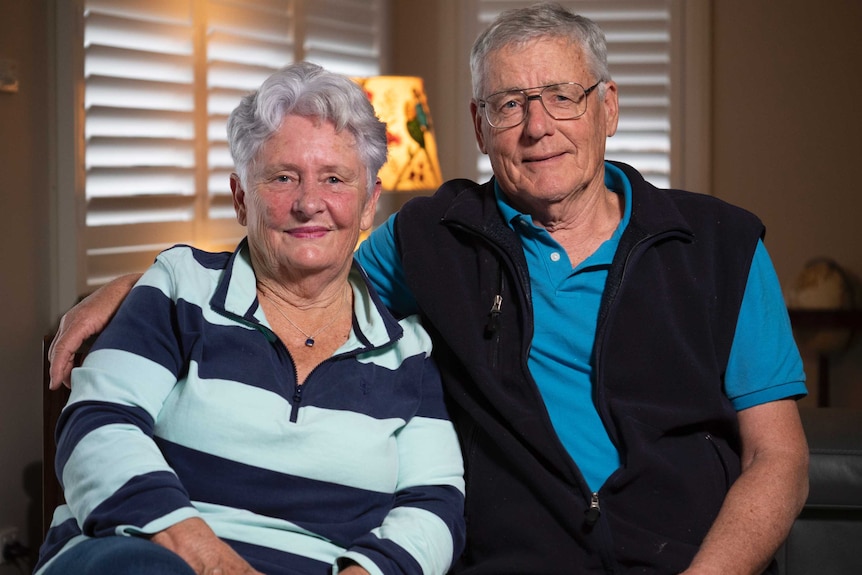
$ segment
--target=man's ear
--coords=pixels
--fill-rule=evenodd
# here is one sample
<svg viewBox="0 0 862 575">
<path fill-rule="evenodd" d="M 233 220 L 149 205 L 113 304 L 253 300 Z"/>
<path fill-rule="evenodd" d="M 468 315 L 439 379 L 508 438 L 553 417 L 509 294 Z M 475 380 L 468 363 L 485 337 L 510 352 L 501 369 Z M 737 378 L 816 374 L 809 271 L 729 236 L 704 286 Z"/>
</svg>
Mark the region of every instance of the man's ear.
<svg viewBox="0 0 862 575">
<path fill-rule="evenodd" d="M 617 131 L 619 116 L 619 105 L 617 84 L 613 81 L 607 81 L 606 86 L 605 95 L 602 104 L 605 108 L 606 120 L 606 137 L 612 137 Z"/>
<path fill-rule="evenodd" d="M 230 177 L 230 185 L 236 217 L 239 224 L 243 226 L 247 226 L 247 213 L 245 201 L 245 191 L 240 181 L 239 177 L 236 173 L 232 173 Z"/>
<path fill-rule="evenodd" d="M 483 121 L 483 116 L 476 101 L 477 100 L 471 100 L 470 107 L 470 111 L 472 119 L 476 138 L 479 149 L 483 154 L 487 154 L 487 152 L 484 141 L 485 137 L 482 131 Z"/>
</svg>

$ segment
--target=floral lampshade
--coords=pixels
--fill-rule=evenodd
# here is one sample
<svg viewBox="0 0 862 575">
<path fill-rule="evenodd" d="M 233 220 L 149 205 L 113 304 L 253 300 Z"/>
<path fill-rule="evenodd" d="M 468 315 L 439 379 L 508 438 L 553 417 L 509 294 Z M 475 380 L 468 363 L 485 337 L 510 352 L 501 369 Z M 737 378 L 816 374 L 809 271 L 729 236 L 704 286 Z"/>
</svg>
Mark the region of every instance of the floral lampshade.
<svg viewBox="0 0 862 575">
<path fill-rule="evenodd" d="M 388 160 L 379 173 L 384 191 L 392 192 L 407 191 L 434 190 L 442 184 L 432 121 L 421 77 L 403 76 L 378 76 L 356 79 L 366 92 L 379 118 L 387 124 Z"/>
</svg>

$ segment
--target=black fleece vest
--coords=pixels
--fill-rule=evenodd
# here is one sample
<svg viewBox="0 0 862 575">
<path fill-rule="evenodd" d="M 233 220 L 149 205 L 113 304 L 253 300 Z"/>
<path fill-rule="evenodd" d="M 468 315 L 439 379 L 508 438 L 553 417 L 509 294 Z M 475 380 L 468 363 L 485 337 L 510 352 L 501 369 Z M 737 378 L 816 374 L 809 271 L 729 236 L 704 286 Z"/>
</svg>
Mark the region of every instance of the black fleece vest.
<svg viewBox="0 0 862 575">
<path fill-rule="evenodd" d="M 764 227 L 754 215 L 708 196 L 652 187 L 631 167 L 619 163 L 633 186 L 632 217 L 613 262 L 602 302 L 594 352 L 594 403 L 622 457 L 623 465 L 595 495 L 590 493 L 578 470 L 555 433 L 527 364 L 533 326 L 527 266 L 519 239 L 500 217 L 493 195 L 493 181 L 480 186 L 462 179 L 446 183 L 434 196 L 408 202 L 396 218 L 396 238 L 407 281 L 430 333 L 463 449 L 467 473 L 467 550 L 452 572 L 475 575 L 547 575 L 579 573 L 676 573 L 687 567 L 740 471 L 737 415 L 723 392 L 723 379 L 753 253 Z"/>
</svg>

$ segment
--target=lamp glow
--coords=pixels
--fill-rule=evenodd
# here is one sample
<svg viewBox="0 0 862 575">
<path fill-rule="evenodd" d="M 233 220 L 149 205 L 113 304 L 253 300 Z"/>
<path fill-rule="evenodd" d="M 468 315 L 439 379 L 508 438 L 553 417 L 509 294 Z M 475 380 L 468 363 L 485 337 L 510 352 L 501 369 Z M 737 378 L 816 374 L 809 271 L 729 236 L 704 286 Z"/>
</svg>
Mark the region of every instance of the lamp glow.
<svg viewBox="0 0 862 575">
<path fill-rule="evenodd" d="M 442 182 L 431 116 L 421 78 L 406 76 L 378 76 L 355 79 L 366 92 L 379 118 L 387 124 L 388 160 L 379 173 L 383 190 L 389 192 L 433 190 L 440 186 Z"/>
</svg>

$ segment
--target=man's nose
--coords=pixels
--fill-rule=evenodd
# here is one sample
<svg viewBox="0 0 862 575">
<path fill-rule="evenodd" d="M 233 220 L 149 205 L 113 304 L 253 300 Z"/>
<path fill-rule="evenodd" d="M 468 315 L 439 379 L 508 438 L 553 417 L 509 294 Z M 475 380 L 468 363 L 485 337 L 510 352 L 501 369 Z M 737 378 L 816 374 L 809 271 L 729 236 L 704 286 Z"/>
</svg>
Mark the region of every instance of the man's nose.
<svg viewBox="0 0 862 575">
<path fill-rule="evenodd" d="M 548 131 L 553 129 L 553 119 L 550 115 L 545 107 L 540 94 L 535 94 L 526 96 L 525 111 L 524 130 L 527 135 L 533 138 L 537 138 L 548 133 Z M 535 105 L 530 106 L 532 101 L 537 101 Z"/>
</svg>

